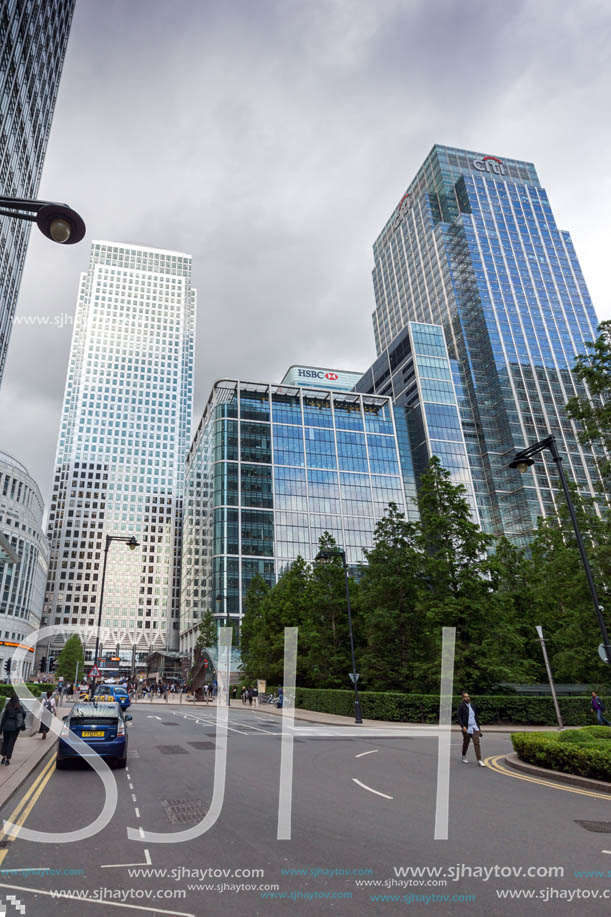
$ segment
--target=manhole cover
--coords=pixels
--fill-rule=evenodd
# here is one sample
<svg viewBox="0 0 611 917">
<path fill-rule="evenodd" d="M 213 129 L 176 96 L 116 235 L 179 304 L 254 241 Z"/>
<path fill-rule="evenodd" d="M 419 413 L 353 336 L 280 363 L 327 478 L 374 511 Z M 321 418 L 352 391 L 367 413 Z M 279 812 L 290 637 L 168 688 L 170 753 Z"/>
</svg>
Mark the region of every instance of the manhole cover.
<svg viewBox="0 0 611 917">
<path fill-rule="evenodd" d="M 576 823 L 587 830 L 594 833 L 607 833 L 611 834 L 611 822 L 590 821 L 584 820 L 575 820 Z"/>
<path fill-rule="evenodd" d="M 161 725 L 168 726 L 178 726 L 178 723 L 177 723 L 173 721 L 163 721 L 162 720 Z"/>
<path fill-rule="evenodd" d="M 192 747 L 199 750 L 210 749 L 216 748 L 213 742 L 203 741 L 193 741 L 187 743 Z"/>
<path fill-rule="evenodd" d="M 201 799 L 174 799 L 170 800 L 162 800 L 161 804 L 169 820 L 173 824 L 196 824 L 202 821 L 207 813 L 207 808 Z"/>
<path fill-rule="evenodd" d="M 188 751 L 182 747 L 178 745 L 163 745 L 158 747 L 159 751 L 163 754 L 170 755 L 187 755 Z"/>
</svg>

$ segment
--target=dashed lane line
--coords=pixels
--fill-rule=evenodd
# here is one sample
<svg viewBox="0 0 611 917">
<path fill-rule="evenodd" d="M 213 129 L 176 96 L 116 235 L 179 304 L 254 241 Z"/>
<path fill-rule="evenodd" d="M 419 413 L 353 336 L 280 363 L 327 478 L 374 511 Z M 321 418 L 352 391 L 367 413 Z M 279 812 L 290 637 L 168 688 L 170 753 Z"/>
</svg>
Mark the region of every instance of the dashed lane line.
<svg viewBox="0 0 611 917">
<path fill-rule="evenodd" d="M 375 749 L 375 750 L 366 751 L 355 755 L 355 758 L 361 758 L 361 757 L 375 753 L 378 753 L 379 749 Z"/>
<path fill-rule="evenodd" d="M 394 797 L 383 793 L 372 788 L 366 785 L 357 779 L 352 777 L 353 782 L 354 782 L 364 789 L 372 793 L 387 799 L 392 800 Z"/>
</svg>

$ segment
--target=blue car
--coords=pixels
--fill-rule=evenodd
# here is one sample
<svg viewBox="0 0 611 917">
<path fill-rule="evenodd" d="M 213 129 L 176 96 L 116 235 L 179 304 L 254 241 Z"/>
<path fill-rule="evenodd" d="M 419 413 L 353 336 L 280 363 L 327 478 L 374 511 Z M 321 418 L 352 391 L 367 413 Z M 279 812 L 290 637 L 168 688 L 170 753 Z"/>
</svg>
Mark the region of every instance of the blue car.
<svg viewBox="0 0 611 917">
<path fill-rule="evenodd" d="M 64 726 L 60 735 L 55 766 L 59 769 L 64 768 L 69 761 L 81 757 L 93 756 L 95 752 L 110 763 L 122 768 L 126 767 L 128 743 L 126 722 L 132 719 L 131 714 L 124 714 L 118 702 L 79 702 L 74 705 L 69 713 L 64 719 Z M 76 749 L 69 730 L 84 741 L 91 750 L 82 755 Z"/>
<path fill-rule="evenodd" d="M 123 710 L 128 709 L 131 703 L 128 692 L 124 687 L 112 684 L 103 684 L 96 687 L 94 694 L 94 699 L 100 701 L 119 702 Z"/>
</svg>

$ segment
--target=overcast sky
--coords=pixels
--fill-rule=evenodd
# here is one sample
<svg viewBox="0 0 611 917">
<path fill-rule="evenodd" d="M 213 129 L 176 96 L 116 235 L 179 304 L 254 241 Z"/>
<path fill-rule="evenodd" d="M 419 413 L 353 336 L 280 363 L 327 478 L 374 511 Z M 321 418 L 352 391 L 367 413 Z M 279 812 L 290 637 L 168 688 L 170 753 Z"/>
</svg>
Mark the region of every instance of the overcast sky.
<svg viewBox="0 0 611 917">
<path fill-rule="evenodd" d="M 74 17 L 39 197 L 69 202 L 85 217 L 88 232 L 83 243 L 62 249 L 33 230 L 18 306 L 18 316 L 74 314 L 80 272 L 86 270 L 91 239 L 109 239 L 191 252 L 198 303 L 195 385 L 196 424 L 215 377 L 236 375 L 256 381 L 279 381 L 290 363 L 304 363 L 364 371 L 375 357 L 372 327 L 371 245 L 434 142 L 534 161 L 561 228 L 570 230 L 600 319 L 611 317 L 609 262 L 610 139 L 611 11 L 607 0 L 536 0 L 482 3 L 466 0 L 79 0 Z M 1 446 L 25 463 L 49 498 L 72 327 L 14 326 L 0 399 Z"/>
</svg>

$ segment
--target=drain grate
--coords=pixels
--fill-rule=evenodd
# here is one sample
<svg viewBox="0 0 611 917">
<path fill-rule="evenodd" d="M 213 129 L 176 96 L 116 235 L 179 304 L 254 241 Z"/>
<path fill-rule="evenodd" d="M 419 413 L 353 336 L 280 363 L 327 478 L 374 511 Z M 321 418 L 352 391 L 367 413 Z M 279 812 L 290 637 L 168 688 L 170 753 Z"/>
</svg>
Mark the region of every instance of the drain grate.
<svg viewBox="0 0 611 917">
<path fill-rule="evenodd" d="M 576 823 L 588 831 L 595 833 L 611 834 L 611 822 L 592 821 L 582 820 L 575 820 Z"/>
<path fill-rule="evenodd" d="M 181 746 L 177 745 L 161 745 L 163 746 L 158 746 L 158 750 L 163 754 L 168 755 L 187 755 L 189 752 Z"/>
<path fill-rule="evenodd" d="M 161 725 L 168 726 L 178 726 L 179 724 L 173 721 L 163 721 L 162 720 Z"/>
<path fill-rule="evenodd" d="M 204 819 L 208 810 L 201 799 L 173 799 L 171 800 L 161 800 L 161 804 L 169 820 L 173 824 L 196 824 Z"/>
<path fill-rule="evenodd" d="M 196 749 L 201 750 L 210 749 L 214 749 L 216 745 L 212 742 L 204 741 L 192 741 L 187 743 L 187 744 Z"/>
</svg>

